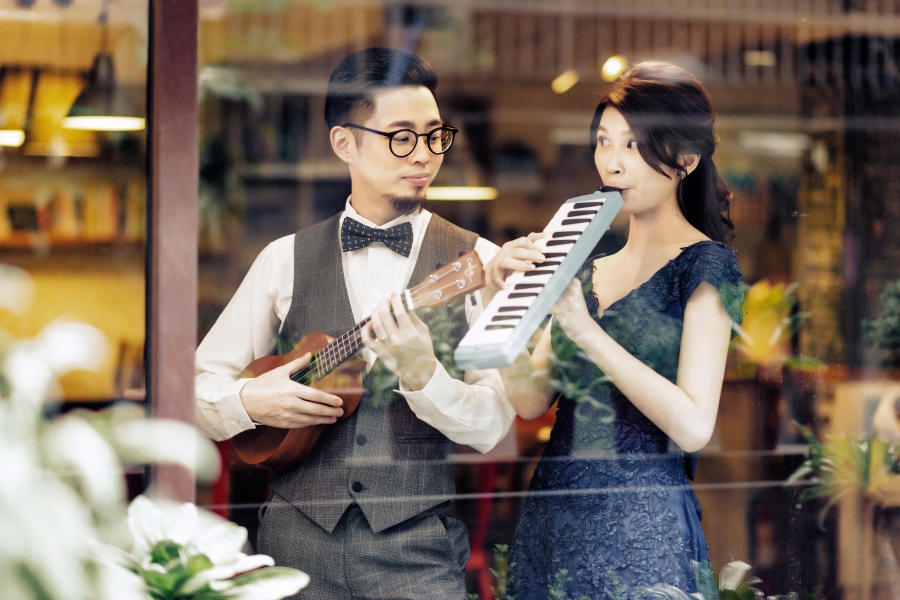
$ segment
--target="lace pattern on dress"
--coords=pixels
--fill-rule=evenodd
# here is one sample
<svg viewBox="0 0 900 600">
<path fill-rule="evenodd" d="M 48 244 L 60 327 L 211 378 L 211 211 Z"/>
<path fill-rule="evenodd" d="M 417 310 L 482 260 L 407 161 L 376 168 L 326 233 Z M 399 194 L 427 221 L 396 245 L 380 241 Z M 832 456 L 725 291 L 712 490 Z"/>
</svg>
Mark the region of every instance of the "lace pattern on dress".
<svg viewBox="0 0 900 600">
<path fill-rule="evenodd" d="M 563 394 L 557 409 L 557 420 L 543 456 L 535 472 L 512 547 L 510 592 L 516 599 L 547 598 L 550 586 L 559 583 L 559 574 L 565 571 L 564 589 L 569 598 L 630 598 L 636 587 L 667 583 L 688 592 L 696 591 L 690 561 L 708 559 L 708 550 L 699 522 L 699 506 L 687 480 L 682 452 L 611 383 L 555 323 L 551 335 L 556 364 L 556 385 Z M 674 383 L 677 374 L 684 308 L 694 290 L 705 280 L 719 290 L 727 313 L 738 323 L 741 319 L 742 280 L 732 249 L 715 242 L 702 242 L 688 247 L 637 289 L 609 307 L 597 318 L 598 301 L 592 290 L 593 258 L 579 272 L 589 310 L 607 332 L 632 354 Z"/>
</svg>

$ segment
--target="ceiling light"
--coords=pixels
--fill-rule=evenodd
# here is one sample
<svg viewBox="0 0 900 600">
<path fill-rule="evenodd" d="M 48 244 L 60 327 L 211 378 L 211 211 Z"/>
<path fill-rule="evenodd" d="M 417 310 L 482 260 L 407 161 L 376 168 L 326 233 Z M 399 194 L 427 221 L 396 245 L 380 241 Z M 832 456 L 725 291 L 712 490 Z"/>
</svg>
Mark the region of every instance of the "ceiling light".
<svg viewBox="0 0 900 600">
<path fill-rule="evenodd" d="M 627 66 L 627 60 L 622 55 L 615 55 L 608 58 L 604 63 L 601 70 L 601 75 L 604 80 L 608 82 L 613 82 L 623 73 Z"/>
<path fill-rule="evenodd" d="M 105 131 L 129 131 L 145 129 L 145 120 L 134 115 L 128 106 L 128 100 L 120 87 L 115 82 L 112 59 L 109 54 L 101 51 L 95 58 L 86 86 L 70 108 L 68 115 L 63 121 L 63 127 L 70 129 Z"/>
<path fill-rule="evenodd" d="M 563 94 L 574 86 L 579 80 L 579 75 L 577 71 L 573 69 L 568 69 L 554 79 L 551 84 L 551 89 L 558 94 Z"/>
<path fill-rule="evenodd" d="M 24 144 L 25 134 L 24 130 L 5 130 L 0 130 L 0 146 L 7 147 L 18 147 Z"/>
<path fill-rule="evenodd" d="M 104 131 L 131 131 L 145 129 L 144 119 L 137 116 L 125 91 L 116 83 L 112 58 L 108 50 L 108 0 L 106 0 L 100 19 L 102 30 L 101 50 L 95 58 L 86 85 L 71 107 L 67 116 L 63 121 L 63 127 L 69 129 Z"/>
<path fill-rule="evenodd" d="M 498 193 L 496 189 L 492 187 L 460 186 L 449 186 L 445 187 L 429 187 L 426 191 L 426 197 L 428 200 L 441 201 L 487 201 L 496 199 Z"/>
<path fill-rule="evenodd" d="M 772 67 L 776 66 L 776 56 L 774 52 L 769 51 L 748 50 L 744 52 L 744 61 L 745 65 L 749 66 Z"/>
<path fill-rule="evenodd" d="M 136 131 L 145 129 L 145 119 L 137 117 L 115 116 L 70 116 L 63 119 L 63 127 L 70 129 L 101 131 Z"/>
<path fill-rule="evenodd" d="M 23 144 L 25 137 L 24 129 L 30 103 L 34 77 L 33 70 L 4 70 L 0 90 L 0 146 L 9 147 L 18 147 Z"/>
<path fill-rule="evenodd" d="M 738 142 L 741 148 L 750 153 L 773 157 L 797 159 L 801 158 L 806 150 L 810 147 L 811 139 L 808 135 L 801 133 L 766 131 L 740 131 L 738 138 Z"/>
</svg>

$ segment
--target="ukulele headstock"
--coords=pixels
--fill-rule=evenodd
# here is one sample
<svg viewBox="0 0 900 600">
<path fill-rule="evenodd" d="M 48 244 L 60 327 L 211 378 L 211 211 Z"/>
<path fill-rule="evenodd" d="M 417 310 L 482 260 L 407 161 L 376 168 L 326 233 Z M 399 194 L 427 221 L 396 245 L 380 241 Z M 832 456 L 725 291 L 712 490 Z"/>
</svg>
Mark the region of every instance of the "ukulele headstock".
<svg viewBox="0 0 900 600">
<path fill-rule="evenodd" d="M 437 306 L 480 289 L 485 286 L 485 277 L 482 263 L 478 256 L 476 251 L 472 250 L 436 270 L 426 277 L 416 286 L 408 290 L 415 308 L 426 306 Z"/>
</svg>

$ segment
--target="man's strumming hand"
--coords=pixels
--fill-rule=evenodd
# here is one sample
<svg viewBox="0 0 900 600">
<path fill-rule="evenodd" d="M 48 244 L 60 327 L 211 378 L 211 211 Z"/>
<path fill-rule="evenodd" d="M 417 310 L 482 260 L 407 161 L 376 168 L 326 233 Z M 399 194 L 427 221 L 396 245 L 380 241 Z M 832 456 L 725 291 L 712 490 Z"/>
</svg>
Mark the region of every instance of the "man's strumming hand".
<svg viewBox="0 0 900 600">
<path fill-rule="evenodd" d="M 290 374 L 306 366 L 311 358 L 308 353 L 302 357 L 250 380 L 241 388 L 240 397 L 247 413 L 254 422 L 266 425 L 283 428 L 298 428 L 318 424 L 332 424 L 343 414 L 342 401 L 340 397 L 297 383 L 290 379 Z"/>
</svg>

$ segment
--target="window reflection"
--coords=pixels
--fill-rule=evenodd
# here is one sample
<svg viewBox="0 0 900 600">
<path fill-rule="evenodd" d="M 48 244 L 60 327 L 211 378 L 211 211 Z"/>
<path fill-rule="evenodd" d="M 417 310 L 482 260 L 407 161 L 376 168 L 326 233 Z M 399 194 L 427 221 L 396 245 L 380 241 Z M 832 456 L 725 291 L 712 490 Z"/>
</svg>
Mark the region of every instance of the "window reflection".
<svg viewBox="0 0 900 600">
<path fill-rule="evenodd" d="M 564 200 L 600 187 L 588 130 L 597 96 L 610 87 L 609 60 L 667 60 L 698 76 L 708 91 L 717 116 L 715 164 L 735 196 L 731 209 L 736 235 L 732 243 L 747 286 L 743 322 L 731 347 L 715 431 L 700 455 L 693 487 L 700 505 L 712 564 L 718 569 L 736 558 L 751 564 L 765 594 L 805 592 L 822 583 L 825 596 L 863 597 L 890 588 L 882 533 L 892 531 L 893 509 L 880 503 L 876 518 L 859 489 L 818 518 L 828 498 L 797 503 L 803 487 L 784 487 L 783 483 L 803 462 L 809 444 L 798 423 L 817 437 L 870 434 L 875 407 L 894 393 L 883 350 L 867 335 L 864 322 L 891 310 L 878 294 L 895 279 L 893 138 L 897 89 L 896 40 L 900 26 L 896 6 L 861 2 L 735 6 L 699 2 L 687 6 L 635 1 L 606 6 L 586 2 L 525 6 L 517 2 L 412 4 L 290 2 L 263 6 L 209 4 L 201 10 L 201 215 L 199 339 L 203 339 L 230 300 L 256 257 L 270 242 L 330 218 L 344 207 L 351 188 L 347 167 L 333 153 L 323 115 L 328 76 L 347 54 L 376 45 L 413 51 L 433 65 L 440 81 L 436 94 L 443 121 L 461 129 L 432 186 L 444 188 L 494 188 L 494 200 L 427 202 L 428 210 L 497 244 L 544 228 Z M 471 556 L 466 567 L 467 591 L 490 598 L 496 545 L 510 544 L 539 457 L 545 450 L 556 407 L 535 421 L 516 419 L 509 436 L 484 456 L 461 444 L 447 459 L 456 469 L 453 514 L 468 526 Z M 204 492 L 207 503 L 226 507 L 229 517 L 255 531 L 258 506 L 268 497 L 270 476 L 233 458 L 227 477 Z M 628 222 L 623 214 L 601 240 L 597 252 L 615 254 L 627 240 Z"/>
</svg>

